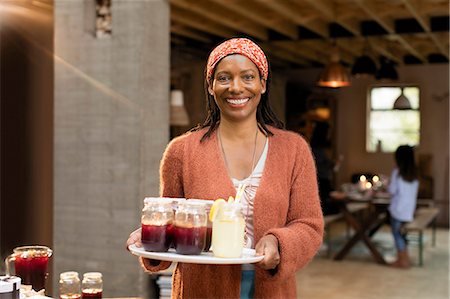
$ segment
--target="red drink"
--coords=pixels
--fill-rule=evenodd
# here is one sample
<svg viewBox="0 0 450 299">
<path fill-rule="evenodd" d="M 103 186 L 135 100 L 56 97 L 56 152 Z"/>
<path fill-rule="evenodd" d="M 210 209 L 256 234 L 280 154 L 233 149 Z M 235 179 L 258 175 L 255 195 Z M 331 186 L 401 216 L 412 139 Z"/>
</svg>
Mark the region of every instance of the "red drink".
<svg viewBox="0 0 450 299">
<path fill-rule="evenodd" d="M 87 298 L 92 299 L 90 298 L 97 299 L 101 299 L 102 297 L 102 290 L 92 289 L 86 289 L 82 291 L 82 298 Z"/>
<path fill-rule="evenodd" d="M 16 275 L 22 279 L 22 284 L 28 285 L 32 285 L 32 288 L 36 291 L 38 291 L 45 288 L 45 277 L 46 279 L 48 261 L 49 257 L 47 255 L 43 256 L 30 255 L 24 256 L 19 255 L 15 259 L 15 267 Z"/>
<path fill-rule="evenodd" d="M 192 255 L 197 255 L 201 253 L 205 246 L 206 236 L 206 226 L 194 227 L 186 227 L 174 226 L 174 242 L 175 248 L 177 253 L 181 254 Z"/>
<path fill-rule="evenodd" d="M 173 236 L 173 229 L 172 224 L 160 225 L 161 226 L 154 225 L 150 225 L 142 224 L 142 232 L 141 239 L 143 246 L 146 251 L 159 252 L 167 252 L 172 242 Z"/>
</svg>

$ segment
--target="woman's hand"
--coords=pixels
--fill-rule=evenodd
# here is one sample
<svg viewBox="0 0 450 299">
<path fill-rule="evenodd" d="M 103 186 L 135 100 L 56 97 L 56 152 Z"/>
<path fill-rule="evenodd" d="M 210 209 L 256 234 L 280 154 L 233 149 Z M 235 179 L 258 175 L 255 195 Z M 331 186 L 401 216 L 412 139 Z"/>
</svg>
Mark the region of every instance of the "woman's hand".
<svg viewBox="0 0 450 299">
<path fill-rule="evenodd" d="M 264 255 L 264 259 L 257 264 L 260 267 L 266 270 L 275 269 L 280 262 L 280 256 L 278 248 L 278 239 L 274 235 L 270 234 L 261 238 L 255 247 L 256 255 Z"/>
<path fill-rule="evenodd" d="M 137 247 L 142 247 L 141 238 L 141 228 L 138 228 L 130 234 L 128 239 L 126 243 L 127 250 L 128 250 L 128 246 L 133 245 L 133 244 Z"/>
</svg>

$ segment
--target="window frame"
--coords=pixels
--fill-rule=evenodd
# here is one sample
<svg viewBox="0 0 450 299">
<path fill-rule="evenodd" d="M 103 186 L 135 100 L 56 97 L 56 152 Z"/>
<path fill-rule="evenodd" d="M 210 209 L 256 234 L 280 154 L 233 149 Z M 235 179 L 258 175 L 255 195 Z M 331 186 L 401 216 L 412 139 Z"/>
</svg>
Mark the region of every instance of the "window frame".
<svg viewBox="0 0 450 299">
<path fill-rule="evenodd" d="M 413 110 L 418 112 L 419 119 L 418 136 L 418 144 L 409 144 L 416 147 L 420 145 L 422 132 L 422 119 L 421 106 L 422 90 L 418 84 L 406 83 L 384 83 L 382 84 L 373 84 L 368 87 L 366 101 L 367 105 L 366 114 L 366 126 L 365 147 L 365 151 L 370 154 L 379 153 L 391 153 L 394 151 L 380 149 L 375 148 L 373 151 L 369 149 L 369 146 L 371 138 L 371 120 L 373 111 L 396 111 L 395 109 L 372 109 L 372 93 L 373 89 L 378 88 L 418 88 L 418 107 L 405 110 L 409 111 Z M 398 110 L 399 111 L 403 110 Z"/>
</svg>

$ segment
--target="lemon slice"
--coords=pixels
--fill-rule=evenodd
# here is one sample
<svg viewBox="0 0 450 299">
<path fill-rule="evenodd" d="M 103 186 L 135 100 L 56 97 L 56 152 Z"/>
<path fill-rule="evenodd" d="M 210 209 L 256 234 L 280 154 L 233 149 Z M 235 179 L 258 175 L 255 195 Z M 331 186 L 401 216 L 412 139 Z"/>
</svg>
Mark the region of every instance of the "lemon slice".
<svg viewBox="0 0 450 299">
<path fill-rule="evenodd" d="M 216 217 L 218 212 L 223 204 L 227 202 L 222 198 L 218 198 L 220 199 L 215 200 L 211 207 L 209 214 L 209 219 L 212 223 Z"/>
</svg>

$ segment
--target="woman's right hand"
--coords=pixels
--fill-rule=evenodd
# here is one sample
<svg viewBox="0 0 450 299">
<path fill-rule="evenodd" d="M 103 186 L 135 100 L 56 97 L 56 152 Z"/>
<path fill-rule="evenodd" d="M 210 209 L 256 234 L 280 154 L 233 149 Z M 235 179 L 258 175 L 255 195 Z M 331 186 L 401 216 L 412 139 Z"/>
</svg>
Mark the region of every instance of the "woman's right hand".
<svg viewBox="0 0 450 299">
<path fill-rule="evenodd" d="M 142 247 L 141 238 L 141 228 L 138 228 L 130 234 L 128 239 L 126 243 L 127 251 L 129 246 L 134 244 L 137 247 Z"/>
</svg>

